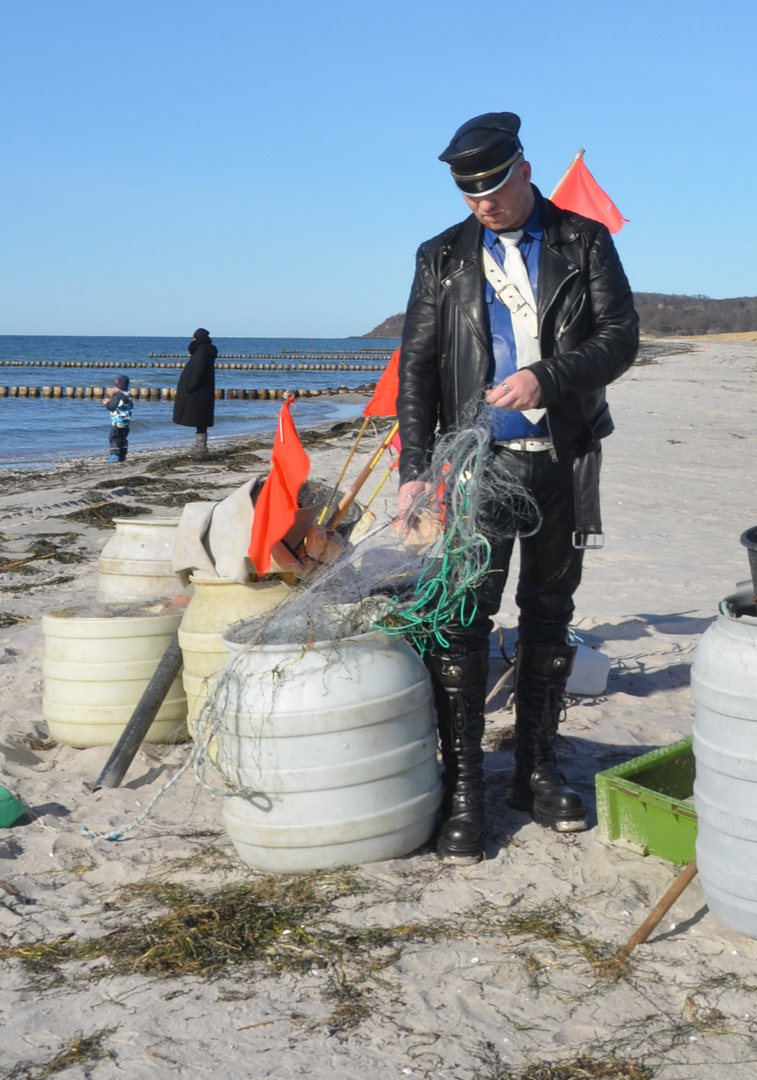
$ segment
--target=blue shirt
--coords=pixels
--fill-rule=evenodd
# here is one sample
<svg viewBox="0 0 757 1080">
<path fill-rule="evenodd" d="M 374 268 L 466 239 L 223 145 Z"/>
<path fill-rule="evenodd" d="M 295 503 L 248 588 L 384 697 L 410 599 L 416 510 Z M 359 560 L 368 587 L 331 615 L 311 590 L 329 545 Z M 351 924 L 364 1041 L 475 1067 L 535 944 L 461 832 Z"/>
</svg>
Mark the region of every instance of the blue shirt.
<svg viewBox="0 0 757 1080">
<path fill-rule="evenodd" d="M 493 386 L 504 381 L 517 370 L 517 361 L 511 314 L 507 306 L 496 298 L 493 287 L 487 280 L 485 288 L 485 298 L 491 331 L 495 369 L 490 374 Z M 525 437 L 543 437 L 549 433 L 545 417 L 537 424 L 531 424 L 521 412 L 492 407 L 493 436 L 497 441 Z M 523 227 L 523 236 L 518 246 L 527 269 L 534 296 L 538 296 L 538 272 L 543 233 L 538 204 L 537 202 L 529 218 Z M 505 248 L 498 241 L 498 233 L 484 227 L 483 243 L 500 267 L 504 268 Z"/>
</svg>

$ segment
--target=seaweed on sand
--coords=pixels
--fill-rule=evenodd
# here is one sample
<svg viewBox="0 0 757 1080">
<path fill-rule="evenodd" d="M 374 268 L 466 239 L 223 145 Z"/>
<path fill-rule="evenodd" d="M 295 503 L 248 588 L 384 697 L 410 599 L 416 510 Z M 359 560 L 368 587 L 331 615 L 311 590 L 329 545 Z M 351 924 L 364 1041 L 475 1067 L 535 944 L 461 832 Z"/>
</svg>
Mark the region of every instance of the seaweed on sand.
<svg viewBox="0 0 757 1080">
<path fill-rule="evenodd" d="M 37 580 L 22 584 L 14 584 L 0 587 L 0 592 L 24 593 L 37 588 L 48 588 L 55 585 L 69 583 L 74 580 L 74 575 L 60 575 L 43 580 Z M 23 572 L 37 572 L 37 568 L 29 566 L 24 568 Z"/>
<path fill-rule="evenodd" d="M 349 870 L 322 871 L 299 875 L 255 875 L 206 891 L 201 867 L 229 870 L 212 849 L 203 849 L 183 868 L 199 879 L 199 885 L 167 880 L 134 884 L 121 889 L 104 907 L 108 928 L 90 936 L 28 941 L 0 948 L 0 960 L 22 962 L 39 990 L 62 984 L 69 980 L 95 980 L 122 974 L 164 979 L 186 976 L 203 979 L 232 976 L 256 982 L 265 975 L 317 975 L 320 995 L 331 1011 L 326 1023 L 334 1031 L 351 1029 L 371 1014 L 370 995 L 386 984 L 407 947 L 457 940 L 513 940 L 529 975 L 531 941 L 547 942 L 554 951 L 557 964 L 561 953 L 587 964 L 599 984 L 626 972 L 611 961 L 616 947 L 582 936 L 565 901 L 558 899 L 537 904 L 516 901 L 503 906 L 486 902 L 452 916 L 388 926 L 353 924 L 345 912 L 362 909 L 344 901 L 368 893 L 370 903 L 376 899 L 358 875 Z M 585 1073 L 587 1077 L 616 1076 L 625 1080 L 644 1080 L 644 1074 Z"/>
<path fill-rule="evenodd" d="M 48 1062 L 39 1064 L 28 1061 L 17 1062 L 12 1069 L 3 1073 L 0 1080 L 44 1080 L 72 1067 L 88 1065 L 112 1056 L 103 1048 L 103 1041 L 116 1029 L 103 1029 L 85 1037 L 81 1032 L 73 1036 L 69 1043 L 57 1052 Z"/>
<path fill-rule="evenodd" d="M 28 942 L 0 950 L 2 959 L 19 958 L 30 971 L 44 978 L 65 961 L 107 960 L 91 973 L 92 977 L 121 973 L 168 977 L 185 975 L 216 976 L 228 969 L 260 961 L 275 971 L 304 970 L 331 964 L 340 953 L 334 933 L 321 928 L 337 896 L 357 888 L 346 874 L 315 874 L 299 876 L 264 876 L 243 884 L 235 884 L 210 892 L 174 882 L 141 883 L 124 887 L 108 909 L 126 915 L 125 920 L 103 936 L 81 940 L 68 936 L 49 941 Z"/>
<path fill-rule="evenodd" d="M 39 534 L 28 546 L 28 550 L 17 557 L 11 559 L 0 555 L 0 573 L 10 571 L 25 573 L 36 572 L 37 568 L 29 566 L 30 564 L 51 559 L 59 563 L 68 564 L 83 562 L 88 556 L 78 551 L 67 550 L 68 546 L 79 538 L 76 533 L 54 534 Z"/>
<path fill-rule="evenodd" d="M 502 907 L 486 902 L 457 918 L 390 926 L 347 926 L 337 918 L 335 903 L 340 897 L 365 892 L 365 887 L 348 870 L 297 875 L 262 875 L 209 892 L 191 885 L 168 881 L 139 883 L 124 887 L 106 910 L 126 918 L 105 935 L 80 940 L 69 935 L 49 942 L 41 940 L 0 948 L 0 959 L 17 959 L 42 978 L 67 961 L 107 960 L 90 974 L 94 977 L 117 973 L 169 977 L 185 975 L 212 977 L 238 966 L 259 962 L 276 971 L 304 971 L 353 961 L 380 969 L 397 961 L 405 944 L 466 937 L 504 937 L 545 941 L 581 955 L 601 978 L 608 964 L 611 970 L 613 946 L 584 936 L 567 924 L 573 913 L 564 901 L 557 899 L 531 905 L 516 903 Z"/>
<path fill-rule="evenodd" d="M 94 526 L 100 528 L 115 528 L 113 519 L 148 515 L 152 512 L 146 507 L 126 504 L 119 502 L 109 500 L 100 502 L 96 502 L 72 512 L 60 516 L 65 520 Z"/>
<path fill-rule="evenodd" d="M 0 611 L 0 628 L 6 628 L 17 624 L 21 622 L 31 622 L 31 619 L 25 616 L 17 615 L 11 612 L 5 611 Z"/>
<path fill-rule="evenodd" d="M 656 1071 L 648 1064 L 612 1054 L 602 1058 L 587 1054 L 581 1054 L 575 1059 L 555 1062 L 538 1061 L 523 1067 L 505 1066 L 494 1045 L 488 1044 L 484 1054 L 485 1072 L 476 1073 L 476 1080 L 652 1080 Z"/>
<path fill-rule="evenodd" d="M 333 1006 L 328 1022 L 333 1031 L 355 1027 L 369 1012 L 365 992 L 360 985 L 394 961 L 398 953 L 389 943 L 391 932 L 360 931 L 343 927 L 333 920 L 333 903 L 340 895 L 362 891 L 362 887 L 346 871 L 295 876 L 266 876 L 206 893 L 186 885 L 167 882 L 138 884 L 124 888 L 109 908 L 125 916 L 123 922 L 104 936 L 82 939 L 67 936 L 50 941 L 29 942 L 0 949 L 0 958 L 21 960 L 40 988 L 58 985 L 65 979 L 59 967 L 68 962 L 95 962 L 82 977 L 96 979 L 116 974 L 135 974 L 164 978 L 187 976 L 213 978 L 250 965 L 262 966 L 271 973 L 324 971 L 326 978 L 324 996 Z"/>
<path fill-rule="evenodd" d="M 143 502 L 150 506 L 155 506 L 171 508 L 178 507 L 182 507 L 190 502 L 202 501 L 208 496 L 196 490 L 182 488 L 181 492 L 165 492 L 161 493 L 157 492 L 149 495 L 143 492 L 141 496 Z"/>
<path fill-rule="evenodd" d="M 162 490 L 184 490 L 185 486 L 184 482 L 180 480 L 174 480 L 160 476 L 152 476 L 141 474 L 128 476 L 123 485 L 119 484 L 119 488 L 126 487 L 130 489 L 139 488 L 154 488 L 158 487 Z M 113 490 L 115 486 L 112 479 L 107 479 L 92 485 L 92 490 Z"/>
</svg>

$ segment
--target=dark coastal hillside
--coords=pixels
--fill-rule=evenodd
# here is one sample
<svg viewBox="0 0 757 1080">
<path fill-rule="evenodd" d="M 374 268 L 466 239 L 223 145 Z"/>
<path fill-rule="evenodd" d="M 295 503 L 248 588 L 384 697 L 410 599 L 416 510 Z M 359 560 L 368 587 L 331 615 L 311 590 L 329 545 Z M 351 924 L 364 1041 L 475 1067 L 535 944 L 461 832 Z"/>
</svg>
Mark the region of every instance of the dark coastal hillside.
<svg viewBox="0 0 757 1080">
<path fill-rule="evenodd" d="M 404 322 L 404 313 L 400 313 L 389 317 L 371 331 L 362 336 L 366 338 L 400 338 L 402 334 L 402 330 Z"/>
<path fill-rule="evenodd" d="M 714 299 L 704 296 L 687 296 L 636 292 L 633 297 L 639 314 L 642 332 L 649 335 L 670 336 L 684 336 L 757 331 L 757 297 L 743 297 L 727 299 Z M 404 314 L 400 313 L 387 319 L 364 337 L 369 338 L 401 338 Z"/>
</svg>

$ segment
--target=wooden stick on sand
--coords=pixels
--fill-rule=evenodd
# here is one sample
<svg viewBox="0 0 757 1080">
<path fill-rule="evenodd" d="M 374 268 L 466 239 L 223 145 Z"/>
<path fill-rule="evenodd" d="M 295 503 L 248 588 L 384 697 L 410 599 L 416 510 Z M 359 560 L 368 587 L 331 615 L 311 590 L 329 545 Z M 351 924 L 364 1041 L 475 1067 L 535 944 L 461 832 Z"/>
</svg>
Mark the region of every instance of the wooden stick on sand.
<svg viewBox="0 0 757 1080">
<path fill-rule="evenodd" d="M 626 956 L 639 944 L 645 942 L 667 912 L 697 874 L 696 858 L 688 864 L 655 906 L 652 911 L 636 932 L 631 937 L 620 952 L 622 956 Z"/>
</svg>

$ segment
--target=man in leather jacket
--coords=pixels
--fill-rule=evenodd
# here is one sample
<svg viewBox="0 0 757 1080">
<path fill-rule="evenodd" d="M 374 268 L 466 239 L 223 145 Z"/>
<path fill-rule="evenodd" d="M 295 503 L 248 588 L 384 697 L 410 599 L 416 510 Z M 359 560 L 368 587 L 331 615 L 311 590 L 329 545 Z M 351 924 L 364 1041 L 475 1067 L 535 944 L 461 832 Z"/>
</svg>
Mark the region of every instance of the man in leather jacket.
<svg viewBox="0 0 757 1080">
<path fill-rule="evenodd" d="M 603 389 L 632 365 L 638 346 L 638 324 L 630 288 L 607 228 L 597 222 L 557 208 L 533 186 L 518 134 L 521 120 L 513 113 L 489 113 L 464 123 L 442 155 L 472 215 L 421 246 L 404 324 L 398 403 L 401 443 L 399 517 L 411 515 L 414 500 L 429 488 L 426 472 L 437 435 L 468 425 L 484 401 L 490 407 L 493 463 L 521 481 L 540 507 L 542 525 L 532 536 L 520 536 L 520 572 L 516 595 L 519 617 L 515 678 L 516 732 L 515 773 L 505 795 L 510 806 L 528 811 L 541 824 L 565 833 L 587 828 L 584 803 L 558 770 L 554 749 L 564 692 L 576 651 L 568 640 L 574 593 L 580 582 L 583 551 L 601 538 L 598 493 L 600 442 L 613 428 Z M 476 593 L 476 618 L 446 626 L 447 649 L 435 646 L 425 659 L 432 678 L 444 772 L 444 798 L 436 852 L 443 859 L 465 863 L 479 860 L 483 844 L 483 732 L 491 616 L 498 611 L 515 539 L 494 527 L 490 571 Z"/>
</svg>

